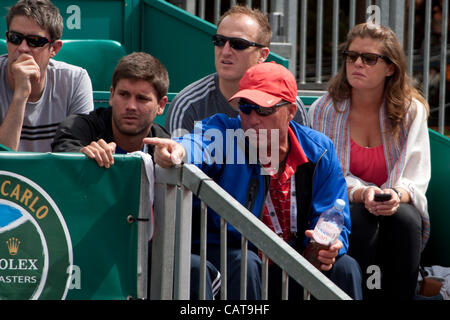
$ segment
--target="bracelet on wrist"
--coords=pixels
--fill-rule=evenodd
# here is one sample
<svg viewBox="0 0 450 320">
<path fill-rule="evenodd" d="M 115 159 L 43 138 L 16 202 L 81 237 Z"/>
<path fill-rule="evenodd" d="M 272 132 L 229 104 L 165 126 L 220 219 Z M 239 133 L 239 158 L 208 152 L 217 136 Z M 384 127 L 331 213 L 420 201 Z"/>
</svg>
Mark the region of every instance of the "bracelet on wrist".
<svg viewBox="0 0 450 320">
<path fill-rule="evenodd" d="M 360 188 L 359 186 L 356 186 L 352 188 L 349 194 L 349 200 L 350 202 L 354 202 L 354 194 L 356 190 Z"/>
<path fill-rule="evenodd" d="M 399 198 L 399 199 L 401 203 L 402 196 L 402 192 L 398 189 L 396 188 L 392 188 L 393 191 L 396 192 Z"/>
<path fill-rule="evenodd" d="M 369 186 L 365 186 L 361 192 L 361 200 L 364 204 L 365 200 L 365 192 L 370 188 Z"/>
</svg>

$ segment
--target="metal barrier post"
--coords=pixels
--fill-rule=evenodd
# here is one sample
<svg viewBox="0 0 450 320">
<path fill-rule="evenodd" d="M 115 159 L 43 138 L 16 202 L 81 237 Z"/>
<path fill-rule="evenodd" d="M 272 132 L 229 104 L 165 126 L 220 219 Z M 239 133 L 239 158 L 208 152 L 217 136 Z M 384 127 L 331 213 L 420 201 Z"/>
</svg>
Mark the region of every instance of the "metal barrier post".
<svg viewBox="0 0 450 320">
<path fill-rule="evenodd" d="M 173 299 L 173 282 L 175 230 L 176 206 L 176 184 L 179 179 L 180 169 L 165 170 L 156 166 L 155 171 L 155 191 L 154 214 L 154 236 L 152 240 L 151 275 L 150 299 L 161 300 L 169 300 Z M 171 181 L 173 184 L 166 184 Z"/>
<path fill-rule="evenodd" d="M 446 82 L 447 76 L 446 77 L 447 66 L 447 47 L 448 25 L 448 19 L 449 11 L 448 0 L 443 0 L 442 11 L 442 20 L 441 43 L 441 50 L 440 73 L 439 101 L 439 122 L 438 127 L 439 133 L 444 134 L 445 132 L 445 113 L 446 87 Z"/>
<path fill-rule="evenodd" d="M 191 234 L 192 212 L 192 192 L 183 186 L 180 186 L 177 191 L 179 202 L 179 206 L 176 211 L 175 250 L 175 262 L 174 264 L 175 268 L 174 277 L 175 281 L 174 288 L 174 298 L 186 300 L 190 298 L 190 277 L 191 263 L 190 265 L 191 257 Z"/>
</svg>

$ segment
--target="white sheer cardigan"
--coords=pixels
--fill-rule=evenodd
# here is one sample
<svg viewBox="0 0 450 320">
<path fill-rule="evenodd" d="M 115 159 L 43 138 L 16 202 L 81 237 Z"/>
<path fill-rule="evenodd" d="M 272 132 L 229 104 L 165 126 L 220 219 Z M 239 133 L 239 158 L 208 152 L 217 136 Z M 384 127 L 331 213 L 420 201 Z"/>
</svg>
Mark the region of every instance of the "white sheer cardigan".
<svg viewBox="0 0 450 320">
<path fill-rule="evenodd" d="M 380 125 L 388 175 L 388 179 L 380 188 L 387 188 L 400 187 L 408 191 L 413 205 L 418 209 L 422 218 L 422 250 L 429 238 L 430 226 L 427 205 L 427 199 L 425 195 L 431 175 L 430 149 L 426 111 L 425 106 L 417 100 L 413 99 L 405 120 L 405 125 L 401 128 L 397 144 L 390 132 L 390 123 L 387 117 L 384 102 L 380 110 Z M 350 107 L 350 100 L 345 100 L 338 107 L 341 112 L 336 112 L 331 97 L 327 93 L 314 102 L 308 112 L 312 127 L 330 137 L 335 145 L 337 154 L 349 189 L 358 186 L 367 186 L 371 184 L 356 177 L 349 171 L 350 161 L 350 132 L 347 123 Z"/>
</svg>

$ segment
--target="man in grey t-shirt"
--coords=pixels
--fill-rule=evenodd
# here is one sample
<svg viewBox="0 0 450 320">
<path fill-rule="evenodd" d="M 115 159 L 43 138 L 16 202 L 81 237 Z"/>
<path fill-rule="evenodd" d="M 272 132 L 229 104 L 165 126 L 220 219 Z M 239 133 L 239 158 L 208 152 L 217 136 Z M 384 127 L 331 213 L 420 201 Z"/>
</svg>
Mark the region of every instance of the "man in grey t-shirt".
<svg viewBox="0 0 450 320">
<path fill-rule="evenodd" d="M 272 35 L 271 28 L 266 16 L 260 11 L 246 6 L 236 5 L 230 9 L 220 18 L 218 23 L 217 34 L 213 36 L 213 42 L 215 46 L 215 63 L 216 73 L 207 76 L 191 84 L 178 93 L 169 106 L 165 119 L 165 128 L 174 136 L 181 136 L 186 130 L 190 132 L 194 127 L 194 122 L 201 120 L 217 113 L 224 113 L 231 117 L 237 117 L 238 113 L 236 102 L 228 103 L 228 99 L 238 91 L 239 81 L 247 69 L 255 64 L 264 62 L 269 54 L 269 47 Z M 298 110 L 294 120 L 304 125 L 310 125 L 303 103 L 297 97 Z"/>
<path fill-rule="evenodd" d="M 93 100 L 92 85 L 89 77 L 85 69 L 51 59 L 58 53 L 62 46 L 61 38 L 63 27 L 63 21 L 58 9 L 48 0 L 20 0 L 10 8 L 6 18 L 7 28 L 6 38 L 8 54 L 0 57 L 0 143 L 14 150 L 44 152 L 51 151 L 51 143 L 58 124 L 70 114 L 79 113 L 87 113 L 94 109 Z"/>
</svg>

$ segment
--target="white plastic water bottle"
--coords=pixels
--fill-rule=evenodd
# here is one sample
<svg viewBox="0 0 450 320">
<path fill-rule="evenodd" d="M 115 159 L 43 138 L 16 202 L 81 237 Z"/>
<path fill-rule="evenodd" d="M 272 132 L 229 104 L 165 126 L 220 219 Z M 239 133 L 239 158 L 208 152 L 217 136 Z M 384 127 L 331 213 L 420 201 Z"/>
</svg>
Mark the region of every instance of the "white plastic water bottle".
<svg viewBox="0 0 450 320">
<path fill-rule="evenodd" d="M 321 263 L 317 258 L 319 250 L 326 249 L 337 240 L 343 228 L 344 222 L 344 217 L 342 212 L 345 207 L 345 201 L 341 199 L 337 199 L 332 207 L 325 211 L 321 214 L 313 232 L 313 238 L 309 242 L 308 246 L 302 255 L 317 268 L 319 268 Z"/>
</svg>

